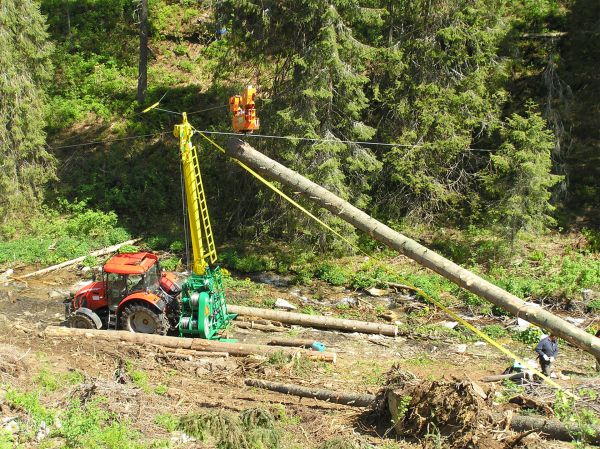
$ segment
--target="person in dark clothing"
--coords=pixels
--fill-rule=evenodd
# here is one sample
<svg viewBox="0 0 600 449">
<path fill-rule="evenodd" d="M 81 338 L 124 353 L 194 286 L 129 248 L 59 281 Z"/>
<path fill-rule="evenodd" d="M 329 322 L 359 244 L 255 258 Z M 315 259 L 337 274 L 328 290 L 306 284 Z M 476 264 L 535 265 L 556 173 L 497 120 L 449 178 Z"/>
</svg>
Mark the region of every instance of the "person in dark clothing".
<svg viewBox="0 0 600 449">
<path fill-rule="evenodd" d="M 540 341 L 534 351 L 538 354 L 539 361 L 543 375 L 550 376 L 552 369 L 552 364 L 556 358 L 558 353 L 558 348 L 557 337 L 552 332 L 549 336 L 544 338 Z"/>
</svg>

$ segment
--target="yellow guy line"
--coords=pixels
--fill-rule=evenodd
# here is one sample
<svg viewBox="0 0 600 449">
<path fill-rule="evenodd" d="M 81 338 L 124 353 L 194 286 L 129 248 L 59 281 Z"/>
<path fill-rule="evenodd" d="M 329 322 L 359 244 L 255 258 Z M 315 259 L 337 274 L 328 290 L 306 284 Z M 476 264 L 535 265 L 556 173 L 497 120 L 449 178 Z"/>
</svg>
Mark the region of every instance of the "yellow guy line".
<svg viewBox="0 0 600 449">
<path fill-rule="evenodd" d="M 483 332 L 478 329 L 461 317 L 434 299 L 420 288 L 415 287 L 403 280 L 405 284 L 413 289 L 428 301 L 432 303 L 468 329 L 486 341 L 506 355 L 519 363 L 524 367 L 529 366 L 524 360 Z M 347 239 L 286 194 L 269 181 L 256 172 L 252 169 L 236 159 L 230 158 L 232 160 L 250 173 L 269 188 L 285 199 L 308 216 L 312 218 L 325 228 L 333 233 L 353 248 L 369 257 L 382 266 L 384 262 L 370 255 Z M 528 369 L 541 378 L 550 385 L 564 392 L 569 396 L 579 399 L 576 395 L 566 390 L 560 385 L 533 367 Z M 199 134 L 226 155 L 226 151 L 217 143 L 198 130 L 194 131 Z"/>
</svg>

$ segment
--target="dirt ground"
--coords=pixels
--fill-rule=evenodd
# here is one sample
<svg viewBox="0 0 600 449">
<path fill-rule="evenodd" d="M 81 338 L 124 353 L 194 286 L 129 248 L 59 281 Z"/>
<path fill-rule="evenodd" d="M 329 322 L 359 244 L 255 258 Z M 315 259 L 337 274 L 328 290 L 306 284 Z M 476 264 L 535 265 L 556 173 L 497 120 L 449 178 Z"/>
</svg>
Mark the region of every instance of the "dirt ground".
<svg viewBox="0 0 600 449">
<path fill-rule="evenodd" d="M 501 373 L 510 364 L 504 356 L 489 346 L 435 335 L 405 335 L 397 338 L 305 329 L 294 326 L 278 334 L 238 328 L 233 324 L 226 335 L 247 343 L 266 343 L 273 337 L 311 338 L 325 343 L 327 350 L 336 352 L 338 356 L 336 365 L 306 361 L 277 363 L 260 357 L 238 358 L 195 357 L 191 360 L 177 359 L 165 354 L 161 348 L 95 341 L 91 338 L 77 339 L 55 339 L 45 337 L 42 331 L 47 325 L 60 325 L 65 313 L 60 291 L 81 280 L 79 272 L 66 270 L 23 283 L 5 283 L 0 286 L 0 349 L 6 365 L 0 364 L 0 385 L 29 391 L 39 385 L 39 373 L 44 370 L 56 373 L 80 372 L 84 378 L 82 382 L 44 394 L 43 403 L 53 407 L 65 406 L 71 398 L 94 394 L 108 397 L 111 410 L 127 420 L 147 438 L 176 438 L 156 423 L 156 415 L 168 413 L 179 416 L 206 409 L 240 411 L 259 406 L 268 409 L 284 409 L 287 417 L 282 425 L 294 447 L 315 448 L 333 437 L 341 437 L 389 449 L 402 448 L 434 447 L 419 439 L 396 439 L 393 432 L 366 423 L 362 409 L 255 389 L 244 385 L 244 378 L 255 378 L 347 392 L 376 394 L 385 381 L 385 374 L 394 365 L 428 381 L 459 379 L 479 382 L 483 376 Z M 358 296 L 357 292 L 324 286 L 302 287 L 269 282 L 253 293 L 238 291 L 228 292 L 229 301 L 248 303 L 247 295 L 255 295 L 254 301 L 260 302 L 262 297 L 283 298 L 301 306 L 304 298 L 318 297 L 318 301 L 339 301 L 341 297 Z M 570 347 L 562 347 L 557 368 L 589 376 L 593 369 L 593 357 Z M 524 438 L 523 443 L 528 447 L 552 448 L 573 447 L 566 443 L 544 441 L 535 433 Z M 383 300 L 360 294 L 360 299 L 352 310 L 355 316 L 370 310 Z M 145 386 L 124 375 L 124 365 L 146 374 Z M 511 341 L 512 349 L 525 357 L 534 357 L 529 347 Z M 500 428 L 489 437 L 501 440 L 515 435 L 504 431 Z M 434 314 L 425 318 L 429 324 L 446 320 L 443 315 Z M 207 447 L 197 443 L 175 441 L 175 447 Z M 492 399 L 497 385 L 480 383 Z M 577 376 L 560 382 L 568 388 L 577 384 Z M 7 416 L 15 411 L 0 406 L 0 415 Z M 395 310 L 398 321 L 406 322 L 407 316 Z M 499 411 L 514 406 L 497 404 Z"/>
</svg>

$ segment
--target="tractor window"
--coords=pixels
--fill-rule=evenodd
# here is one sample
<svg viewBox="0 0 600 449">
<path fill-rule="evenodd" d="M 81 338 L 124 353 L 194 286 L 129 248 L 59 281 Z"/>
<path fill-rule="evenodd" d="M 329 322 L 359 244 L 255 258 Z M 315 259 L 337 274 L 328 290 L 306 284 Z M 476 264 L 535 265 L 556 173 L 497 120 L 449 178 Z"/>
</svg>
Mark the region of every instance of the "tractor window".
<svg viewBox="0 0 600 449">
<path fill-rule="evenodd" d="M 119 300 L 125 296 L 127 291 L 126 276 L 114 273 L 107 273 L 107 294 L 109 298 L 115 300 Z"/>
<path fill-rule="evenodd" d="M 144 290 L 144 276 L 140 274 L 130 274 L 127 278 L 127 289 L 128 293 L 131 293 L 137 291 Z"/>
<path fill-rule="evenodd" d="M 147 288 L 151 290 L 155 290 L 157 288 L 159 281 L 159 267 L 158 263 L 156 263 L 147 271 L 146 276 L 146 284 Z"/>
</svg>

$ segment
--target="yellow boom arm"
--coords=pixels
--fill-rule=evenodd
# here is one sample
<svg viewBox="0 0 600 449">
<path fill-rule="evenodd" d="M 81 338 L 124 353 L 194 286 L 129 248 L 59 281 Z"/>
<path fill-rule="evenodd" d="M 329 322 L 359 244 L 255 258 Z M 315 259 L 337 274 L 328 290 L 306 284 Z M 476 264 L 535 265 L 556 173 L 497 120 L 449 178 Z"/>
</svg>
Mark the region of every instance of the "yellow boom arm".
<svg viewBox="0 0 600 449">
<path fill-rule="evenodd" d="M 189 220 L 193 254 L 193 273 L 200 275 L 204 274 L 207 266 L 216 262 L 217 256 L 201 175 L 197 149 L 192 143 L 193 128 L 188 122 L 186 113 L 184 111 L 182 123 L 175 126 L 173 133 L 180 140 L 180 151 L 183 168 L 186 202 Z"/>
</svg>

